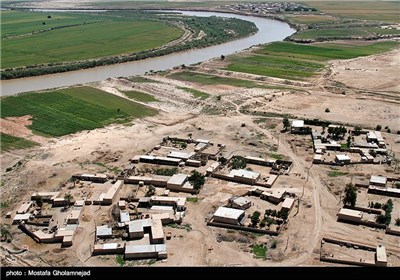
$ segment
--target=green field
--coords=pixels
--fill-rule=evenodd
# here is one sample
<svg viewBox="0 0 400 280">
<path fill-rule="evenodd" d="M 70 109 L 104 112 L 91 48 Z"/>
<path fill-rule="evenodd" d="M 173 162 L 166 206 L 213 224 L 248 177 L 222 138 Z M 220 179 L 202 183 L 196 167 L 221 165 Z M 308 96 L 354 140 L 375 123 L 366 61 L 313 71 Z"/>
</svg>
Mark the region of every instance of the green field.
<svg viewBox="0 0 400 280">
<path fill-rule="evenodd" d="M 134 76 L 132 77 L 128 77 L 128 80 L 132 82 L 139 83 L 159 83 L 158 81 L 150 79 L 145 77 L 138 76 Z"/>
<path fill-rule="evenodd" d="M 194 97 L 199 98 L 203 100 L 206 99 L 210 96 L 209 94 L 195 89 L 184 87 L 177 87 L 180 89 L 192 94 Z"/>
<path fill-rule="evenodd" d="M 0 137 L 1 147 L 1 151 L 7 151 L 15 149 L 23 149 L 32 147 L 38 145 L 36 142 L 34 142 L 21 138 L 12 136 L 7 134 L 1 133 Z"/>
<path fill-rule="evenodd" d="M 329 29 L 309 30 L 301 31 L 291 36 L 296 39 L 316 39 L 320 38 L 329 39 L 335 39 L 347 37 L 364 37 L 364 38 L 373 36 L 378 34 L 382 35 L 391 34 L 400 34 L 400 30 L 389 29 L 385 29 L 376 27 L 360 27 L 356 28 L 335 28 Z"/>
<path fill-rule="evenodd" d="M 1 55 L 2 59 L 1 68 L 6 68 L 47 63 L 65 62 L 97 58 L 115 55 L 138 52 L 158 47 L 180 37 L 184 32 L 178 28 L 170 26 L 162 22 L 136 18 L 120 17 L 105 15 L 92 15 L 70 14 L 66 16 L 53 14 L 51 19 L 47 19 L 48 13 L 22 13 L 14 11 L 1 11 L 2 37 L 13 33 L 18 34 L 35 31 L 44 27 L 48 28 L 53 25 L 65 27 L 34 34 L 6 39 L 2 39 Z M 44 22 L 52 22 L 56 22 L 40 26 Z M 91 24 L 82 24 L 87 21 Z M 7 15 L 4 19 L 3 12 Z M 30 30 L 28 25 L 32 26 Z"/>
<path fill-rule="evenodd" d="M 268 76 L 289 79 L 302 79 L 316 75 L 319 71 L 323 69 L 326 61 L 334 59 L 348 59 L 375 54 L 387 51 L 399 45 L 399 42 L 388 41 L 384 42 L 380 42 L 363 45 L 359 45 L 340 43 L 325 43 L 310 45 L 299 44 L 288 42 L 274 42 L 264 47 L 253 55 L 248 57 L 236 56 L 232 56 L 228 58 L 230 63 L 226 68 L 228 70 Z"/>
<path fill-rule="evenodd" d="M 360 19 L 367 20 L 371 20 L 391 22 L 400 22 L 399 10 L 400 10 L 400 1 L 309 1 L 307 4 L 325 13 L 333 15 L 342 17 Z"/>
<path fill-rule="evenodd" d="M 151 95 L 149 94 L 137 91 L 126 91 L 122 92 L 128 97 L 137 101 L 146 103 L 151 102 L 155 102 L 159 101 Z"/>
<path fill-rule="evenodd" d="M 265 88 L 265 86 L 252 81 L 238 79 L 222 77 L 211 75 L 198 73 L 187 71 L 176 73 L 168 75 L 169 78 L 172 78 L 177 80 L 186 81 L 192 82 L 205 85 L 229 85 L 237 87 L 253 88 L 256 87 L 261 88 Z"/>
<path fill-rule="evenodd" d="M 43 92 L 23 94 L 17 96 L 3 97 L 1 100 L 1 118 L 16 116 L 32 115 L 33 122 L 30 127 L 34 133 L 47 136 L 60 136 L 73 133 L 84 130 L 88 130 L 102 127 L 109 124 L 117 122 L 123 123 L 129 121 L 133 118 L 138 118 L 155 115 L 157 111 L 129 100 L 89 87 L 77 87 L 72 88 Z"/>
</svg>

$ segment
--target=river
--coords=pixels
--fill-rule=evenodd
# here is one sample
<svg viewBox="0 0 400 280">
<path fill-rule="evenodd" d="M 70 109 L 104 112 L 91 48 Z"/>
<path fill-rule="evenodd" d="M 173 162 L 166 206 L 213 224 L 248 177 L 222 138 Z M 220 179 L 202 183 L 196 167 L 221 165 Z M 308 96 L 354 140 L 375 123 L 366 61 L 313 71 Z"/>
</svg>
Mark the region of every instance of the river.
<svg viewBox="0 0 400 280">
<path fill-rule="evenodd" d="M 259 17 L 238 15 L 237 14 L 208 12 L 186 11 L 175 11 L 185 15 L 200 16 L 210 16 L 233 17 L 253 22 L 259 30 L 256 34 L 240 39 L 221 44 L 200 49 L 194 49 L 162 56 L 136 61 L 74 71 L 60 73 L 1 81 L 1 96 L 13 95 L 24 92 L 43 90 L 105 80 L 110 77 L 115 77 L 141 75 L 151 71 L 157 71 L 169 69 L 182 64 L 188 65 L 208 60 L 223 55 L 229 55 L 246 49 L 252 46 L 282 40 L 296 31 L 287 24 L 283 22 Z"/>
</svg>

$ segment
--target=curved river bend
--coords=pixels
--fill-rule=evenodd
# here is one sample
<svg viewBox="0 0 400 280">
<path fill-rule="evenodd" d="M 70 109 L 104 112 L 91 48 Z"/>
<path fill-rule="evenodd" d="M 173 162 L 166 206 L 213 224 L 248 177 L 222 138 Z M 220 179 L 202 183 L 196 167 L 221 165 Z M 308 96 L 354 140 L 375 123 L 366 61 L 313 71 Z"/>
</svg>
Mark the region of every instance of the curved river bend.
<svg viewBox="0 0 400 280">
<path fill-rule="evenodd" d="M 202 16 L 210 16 L 233 17 L 253 22 L 257 26 L 259 30 L 256 34 L 240 39 L 217 45 L 200 49 L 194 49 L 182 52 L 174 53 L 168 55 L 130 62 L 80 70 L 46 75 L 1 81 L 1 96 L 12 95 L 24 92 L 42 90 L 104 80 L 111 77 L 142 75 L 150 70 L 157 71 L 169 69 L 182 64 L 188 65 L 204 61 L 222 55 L 228 55 L 245 49 L 255 45 L 276 41 L 280 41 L 296 32 L 286 23 L 259 17 L 237 15 L 237 14 L 206 12 L 184 11 L 175 11 L 185 15 Z"/>
</svg>

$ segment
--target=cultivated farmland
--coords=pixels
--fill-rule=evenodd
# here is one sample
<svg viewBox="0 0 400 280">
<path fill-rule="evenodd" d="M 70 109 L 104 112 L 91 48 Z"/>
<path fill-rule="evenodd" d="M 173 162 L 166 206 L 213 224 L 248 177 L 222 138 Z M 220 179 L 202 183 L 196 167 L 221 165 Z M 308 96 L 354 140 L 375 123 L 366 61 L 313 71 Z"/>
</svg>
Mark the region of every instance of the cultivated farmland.
<svg viewBox="0 0 400 280">
<path fill-rule="evenodd" d="M 33 132 L 43 135 L 52 136 L 60 136 L 73 133 L 84 130 L 98 128 L 114 122 L 127 122 L 134 118 L 138 118 L 155 115 L 155 110 L 129 100 L 95 89 L 88 87 L 78 87 L 67 89 L 35 93 L 24 94 L 17 96 L 3 98 L 2 103 L 1 118 L 32 115 L 33 122 L 30 127 Z"/>
</svg>

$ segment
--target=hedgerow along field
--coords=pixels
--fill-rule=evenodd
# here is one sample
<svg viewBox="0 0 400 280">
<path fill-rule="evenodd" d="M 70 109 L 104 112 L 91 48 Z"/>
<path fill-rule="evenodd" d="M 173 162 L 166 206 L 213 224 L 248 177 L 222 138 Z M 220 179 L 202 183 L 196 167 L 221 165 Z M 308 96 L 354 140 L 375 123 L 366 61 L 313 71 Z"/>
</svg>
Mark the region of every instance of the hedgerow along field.
<svg viewBox="0 0 400 280">
<path fill-rule="evenodd" d="M 1 151 L 7 151 L 15 149 L 23 149 L 32 147 L 38 145 L 36 142 L 31 141 L 21 138 L 10 135 L 1 132 L 0 137 L 1 142 L 0 145 Z"/>
<path fill-rule="evenodd" d="M 95 15 L 90 14 L 31 12 L 7 11 L 1 11 L 1 28 L 2 43 L 1 54 L 2 60 L 1 69 L 14 67 L 47 63 L 64 62 L 91 59 L 115 55 L 138 52 L 159 47 L 180 37 L 184 32 L 180 29 L 162 22 L 135 17 L 119 17 L 100 13 Z"/>
<path fill-rule="evenodd" d="M 153 116 L 157 114 L 156 110 L 121 97 L 116 96 L 100 90 L 88 87 L 77 87 L 65 89 L 42 92 L 22 94 L 17 96 L 3 97 L 1 100 L 1 118 L 31 115 L 33 121 L 30 127 L 34 133 L 46 136 L 60 136 L 70 134 L 84 130 L 89 130 L 102 127 L 112 123 L 124 123 L 128 122 L 134 118 L 140 118 L 148 116 Z"/>
<path fill-rule="evenodd" d="M 340 43 L 326 43 L 315 45 L 307 45 L 288 42 L 275 42 L 265 46 L 251 55 L 246 57 L 235 55 L 228 58 L 230 64 L 224 68 L 231 71 L 242 72 L 287 79 L 301 80 L 314 76 L 325 67 L 326 61 L 334 59 L 348 59 L 385 52 L 400 45 L 398 42 L 388 41 L 384 42 L 380 42 L 363 45 Z"/>
</svg>

